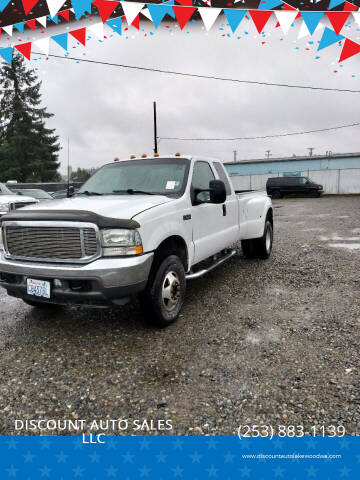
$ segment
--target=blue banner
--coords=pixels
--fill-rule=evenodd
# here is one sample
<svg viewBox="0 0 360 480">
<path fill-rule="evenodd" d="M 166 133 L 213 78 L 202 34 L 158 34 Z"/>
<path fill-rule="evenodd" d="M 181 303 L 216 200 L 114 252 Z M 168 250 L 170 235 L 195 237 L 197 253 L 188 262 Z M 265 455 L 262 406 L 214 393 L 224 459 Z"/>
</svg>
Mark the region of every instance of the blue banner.
<svg viewBox="0 0 360 480">
<path fill-rule="evenodd" d="M 284 438 L 280 437 L 266 438 L 212 437 L 187 437 L 151 436 L 115 437 L 94 435 L 93 437 L 58 437 L 54 436 L 34 437 L 0 437 L 0 466 L 1 478 L 11 478 L 32 480 L 44 478 L 55 479 L 160 479 L 245 479 L 349 479 L 358 478 L 360 462 L 360 437 L 320 437 Z"/>
</svg>

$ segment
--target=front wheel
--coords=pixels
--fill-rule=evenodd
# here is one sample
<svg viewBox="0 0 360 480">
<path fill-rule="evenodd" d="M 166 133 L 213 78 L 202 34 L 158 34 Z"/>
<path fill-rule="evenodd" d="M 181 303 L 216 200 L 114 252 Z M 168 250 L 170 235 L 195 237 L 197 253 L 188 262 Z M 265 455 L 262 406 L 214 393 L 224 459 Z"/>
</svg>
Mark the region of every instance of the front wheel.
<svg viewBox="0 0 360 480">
<path fill-rule="evenodd" d="M 140 301 L 144 317 L 149 324 L 160 327 L 166 327 L 175 321 L 179 314 L 184 301 L 186 289 L 186 282 L 184 266 L 179 258 L 175 255 L 170 255 L 164 259 L 150 277 L 149 283 L 145 291 L 140 294 Z"/>
</svg>

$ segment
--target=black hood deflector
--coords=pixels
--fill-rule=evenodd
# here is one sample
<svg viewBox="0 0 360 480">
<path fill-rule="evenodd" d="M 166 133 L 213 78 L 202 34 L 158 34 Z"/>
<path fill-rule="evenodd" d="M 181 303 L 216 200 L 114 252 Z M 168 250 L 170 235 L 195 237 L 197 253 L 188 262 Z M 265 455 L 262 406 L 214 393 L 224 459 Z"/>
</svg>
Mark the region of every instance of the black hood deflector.
<svg viewBox="0 0 360 480">
<path fill-rule="evenodd" d="M 19 210 L 14 212 L 8 213 L 1 217 L 1 222 L 6 221 L 65 221 L 84 222 L 95 223 L 100 228 L 120 228 L 135 229 L 140 227 L 140 225 L 137 221 L 130 219 L 124 219 L 108 218 L 92 212 L 80 210 L 75 211 L 73 210 Z"/>
</svg>

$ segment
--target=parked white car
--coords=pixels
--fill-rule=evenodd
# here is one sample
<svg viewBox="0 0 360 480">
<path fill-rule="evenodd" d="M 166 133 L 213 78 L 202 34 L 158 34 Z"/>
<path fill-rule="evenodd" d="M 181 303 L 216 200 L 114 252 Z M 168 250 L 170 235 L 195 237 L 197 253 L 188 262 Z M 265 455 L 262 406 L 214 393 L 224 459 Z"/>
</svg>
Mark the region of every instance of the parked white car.
<svg viewBox="0 0 360 480">
<path fill-rule="evenodd" d="M 19 196 L 13 192 L 2 183 L 0 183 L 0 217 L 9 211 L 18 209 L 31 204 L 38 203 L 38 200 L 29 196 L 25 196 L 23 195 Z"/>
<path fill-rule="evenodd" d="M 174 155 L 174 156 L 128 159 L 107 164 L 96 172 L 82 187 L 76 196 L 28 207 L 4 216 L 2 223 L 3 251 L 0 256 L 1 283 L 10 295 L 22 298 L 28 304 L 38 307 L 51 304 L 72 304 L 92 306 L 123 305 L 135 294 L 139 294 L 145 318 L 152 324 L 166 326 L 177 318 L 184 301 L 187 281 L 201 276 L 235 254 L 232 245 L 240 239 L 245 257 L 269 258 L 271 252 L 273 237 L 273 211 L 270 198 L 263 192 L 235 192 L 220 160 L 199 157 Z"/>
</svg>

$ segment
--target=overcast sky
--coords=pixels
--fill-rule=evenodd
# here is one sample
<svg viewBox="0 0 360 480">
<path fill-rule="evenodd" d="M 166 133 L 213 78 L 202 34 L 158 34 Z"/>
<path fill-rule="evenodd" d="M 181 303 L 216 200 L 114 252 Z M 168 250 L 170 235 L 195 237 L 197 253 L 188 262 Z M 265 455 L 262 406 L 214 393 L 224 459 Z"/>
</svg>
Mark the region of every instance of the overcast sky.
<svg viewBox="0 0 360 480">
<path fill-rule="evenodd" d="M 152 102 L 157 100 L 159 136 L 201 137 L 226 137 L 264 135 L 330 127 L 360 121 L 360 94 L 322 92 L 249 85 L 181 77 L 61 60 L 33 61 L 43 82 L 42 89 L 44 103 L 55 116 L 50 123 L 57 131 L 63 147 L 60 156 L 63 171 L 65 170 L 67 137 L 70 137 L 70 160 L 73 167 L 97 167 L 118 157 L 127 157 L 131 154 L 151 153 L 153 147 Z M 221 30 L 222 18 L 208 34 L 200 25 L 192 25 L 181 32 L 173 26 L 171 33 L 164 23 L 156 32 L 150 24 L 144 29 L 155 32 L 150 35 L 143 31 L 137 32 L 133 27 L 121 37 L 115 34 L 101 43 L 94 37 L 88 41 L 87 47 L 70 48 L 70 55 L 97 60 L 252 80 L 343 88 L 360 89 L 360 55 L 348 60 L 339 68 L 337 61 L 341 50 L 336 44 L 317 54 L 315 45 L 307 44 L 311 37 L 296 42 L 300 22 L 296 23 L 285 38 L 272 20 L 266 29 L 267 35 L 262 39 L 255 31 L 251 21 L 244 20 L 237 32 L 229 38 L 221 36 L 231 30 Z M 224 161 L 231 161 L 235 149 L 239 160 L 264 157 L 266 150 L 271 150 L 272 157 L 308 154 L 307 147 L 315 147 L 314 153 L 360 151 L 358 127 L 332 132 L 267 140 L 206 142 L 160 141 L 159 148 L 161 154 L 176 152 L 200 154 L 217 157 Z M 358 41 L 358 32 L 354 24 L 345 33 Z M 51 52 L 62 55 L 63 51 L 52 42 Z M 56 28 L 45 33 L 52 34 L 59 33 Z M 313 40 L 317 41 L 321 37 L 319 32 Z"/>
</svg>

